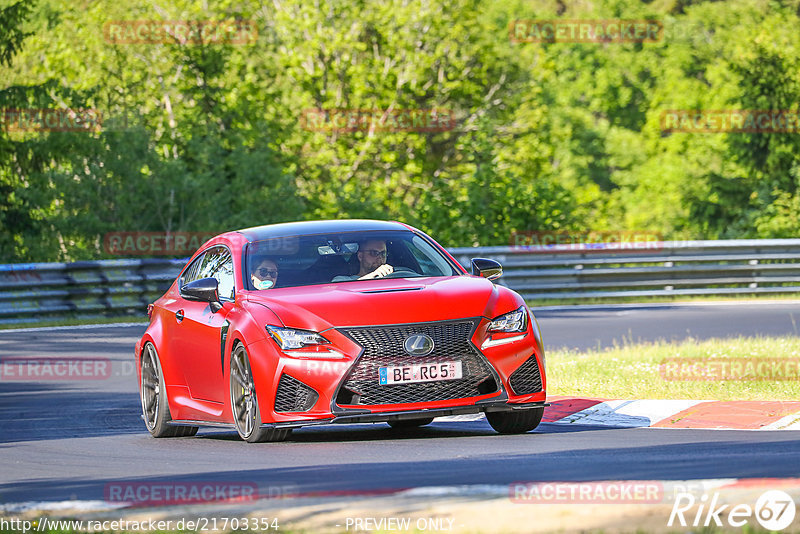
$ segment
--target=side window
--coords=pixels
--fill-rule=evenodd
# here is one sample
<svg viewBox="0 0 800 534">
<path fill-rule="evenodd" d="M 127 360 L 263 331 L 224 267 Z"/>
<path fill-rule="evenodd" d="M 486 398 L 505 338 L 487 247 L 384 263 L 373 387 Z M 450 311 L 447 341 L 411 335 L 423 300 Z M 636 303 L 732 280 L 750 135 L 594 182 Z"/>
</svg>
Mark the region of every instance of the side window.
<svg viewBox="0 0 800 534">
<path fill-rule="evenodd" d="M 233 269 L 233 263 L 231 255 L 227 248 L 223 247 L 215 247 L 206 252 L 200 270 L 198 278 L 203 278 L 212 277 L 218 280 L 219 286 L 219 294 L 220 298 L 230 300 L 234 299 L 235 287 Z"/>
<path fill-rule="evenodd" d="M 203 253 L 195 259 L 193 263 L 185 270 L 180 283 L 181 286 L 198 279 L 202 277 L 199 276 L 201 266 L 206 255 L 206 253 Z"/>
<path fill-rule="evenodd" d="M 431 246 L 420 237 L 415 235 L 409 243 L 409 249 L 419 264 L 421 269 L 421 273 L 430 276 L 445 276 L 449 274 L 453 274 L 453 269 L 449 266 L 444 258 L 440 254 L 433 250 Z"/>
<path fill-rule="evenodd" d="M 224 299 L 233 300 L 235 295 L 235 289 L 233 269 L 233 263 L 231 255 L 227 248 L 223 247 L 213 247 L 197 258 L 185 271 L 181 281 L 181 286 L 199 279 L 211 277 L 217 279 L 219 286 L 218 290 L 220 298 Z"/>
</svg>

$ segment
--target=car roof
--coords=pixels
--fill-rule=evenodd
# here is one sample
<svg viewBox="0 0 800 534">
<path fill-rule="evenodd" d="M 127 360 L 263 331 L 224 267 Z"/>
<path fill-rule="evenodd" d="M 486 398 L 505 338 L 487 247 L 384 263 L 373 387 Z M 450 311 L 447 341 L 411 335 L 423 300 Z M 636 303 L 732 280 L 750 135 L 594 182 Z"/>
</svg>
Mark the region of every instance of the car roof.
<svg viewBox="0 0 800 534">
<path fill-rule="evenodd" d="M 327 233 L 364 231 L 410 230 L 407 225 L 394 221 L 386 221 L 362 219 L 345 219 L 343 220 L 326 220 L 283 223 L 253 227 L 236 231 L 244 236 L 250 242 L 274 238 L 302 235 L 309 235 Z"/>
</svg>

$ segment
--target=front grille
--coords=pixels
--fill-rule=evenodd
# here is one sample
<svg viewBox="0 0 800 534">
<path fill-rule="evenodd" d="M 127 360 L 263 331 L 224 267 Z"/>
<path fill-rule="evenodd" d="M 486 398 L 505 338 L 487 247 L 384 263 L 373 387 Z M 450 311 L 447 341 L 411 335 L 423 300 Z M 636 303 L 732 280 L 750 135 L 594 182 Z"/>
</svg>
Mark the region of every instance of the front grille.
<svg viewBox="0 0 800 534">
<path fill-rule="evenodd" d="M 303 412 L 311 409 L 319 398 L 318 394 L 315 390 L 296 379 L 283 373 L 279 382 L 275 400 L 275 412 Z"/>
<path fill-rule="evenodd" d="M 452 322 L 407 324 L 382 327 L 365 327 L 341 330 L 365 349 L 340 388 L 336 400 L 337 405 L 378 405 L 437 401 L 471 397 L 496 392 L 499 386 L 487 361 L 469 341 L 477 322 L 464 320 Z M 459 360 L 462 364 L 462 379 L 406 384 L 379 385 L 379 367 L 445 362 Z M 426 334 L 434 340 L 434 351 L 426 356 L 412 356 L 406 353 L 403 347 L 404 339 L 413 334 Z"/>
<path fill-rule="evenodd" d="M 509 382 L 512 390 L 519 395 L 542 391 L 542 384 L 539 366 L 534 354 L 515 371 L 511 374 Z"/>
</svg>

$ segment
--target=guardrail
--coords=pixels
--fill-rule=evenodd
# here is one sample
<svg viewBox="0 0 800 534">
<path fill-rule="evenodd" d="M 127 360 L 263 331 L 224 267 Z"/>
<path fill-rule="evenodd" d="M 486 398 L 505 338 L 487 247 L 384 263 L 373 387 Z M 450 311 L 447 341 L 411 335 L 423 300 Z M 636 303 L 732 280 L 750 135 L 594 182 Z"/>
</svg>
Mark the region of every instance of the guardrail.
<svg viewBox="0 0 800 534">
<path fill-rule="evenodd" d="M 528 301 L 598 299 L 682 295 L 723 295 L 800 292 L 800 239 L 650 242 L 645 243 L 459 248 L 449 250 L 469 270 L 472 257 L 487 257 L 501 261 L 505 274 L 498 282 L 517 291 Z M 69 263 L 44 263 L 0 265 L 0 323 L 36 322 L 48 319 L 70 317 L 100 317 L 106 315 L 142 316 L 147 305 L 163 294 L 185 263 L 185 259 L 107 260 Z"/>
<path fill-rule="evenodd" d="M 142 317 L 148 303 L 152 302 L 164 293 L 180 271 L 187 259 L 161 259 L 88 261 L 69 263 L 37 263 L 0 265 L 0 323 L 36 322 L 68 317 L 101 317 L 105 315 L 126 315 Z"/>
<path fill-rule="evenodd" d="M 723 295 L 800 292 L 800 239 L 773 239 L 765 240 L 689 241 L 534 246 L 528 247 L 491 247 L 476 249 L 462 248 L 449 250 L 466 267 L 470 258 L 479 254 L 500 261 L 505 269 L 501 282 L 518 292 L 527 300 L 599 299 L 683 295 Z"/>
</svg>

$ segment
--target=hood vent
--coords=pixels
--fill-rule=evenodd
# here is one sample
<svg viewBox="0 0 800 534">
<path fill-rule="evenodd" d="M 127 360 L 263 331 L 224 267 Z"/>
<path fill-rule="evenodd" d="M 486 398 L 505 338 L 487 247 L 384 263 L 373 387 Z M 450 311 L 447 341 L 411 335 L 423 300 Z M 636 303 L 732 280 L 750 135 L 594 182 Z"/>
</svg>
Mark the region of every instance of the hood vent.
<svg viewBox="0 0 800 534">
<path fill-rule="evenodd" d="M 410 288 L 392 288 L 382 289 L 368 290 L 359 291 L 357 292 L 367 294 L 378 293 L 385 293 L 394 292 L 411 291 L 422 290 L 424 287 L 412 287 Z"/>
</svg>

